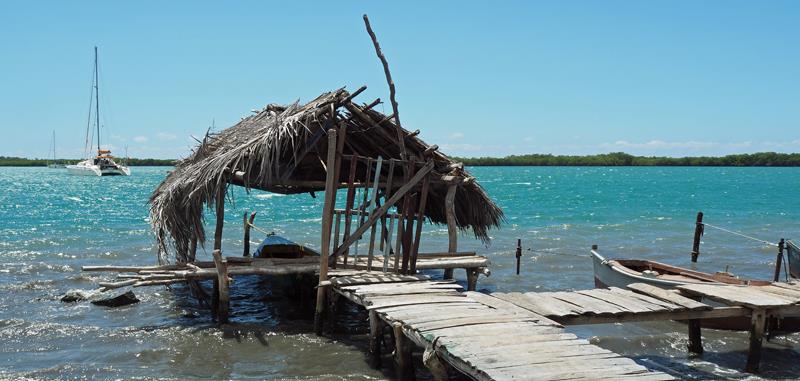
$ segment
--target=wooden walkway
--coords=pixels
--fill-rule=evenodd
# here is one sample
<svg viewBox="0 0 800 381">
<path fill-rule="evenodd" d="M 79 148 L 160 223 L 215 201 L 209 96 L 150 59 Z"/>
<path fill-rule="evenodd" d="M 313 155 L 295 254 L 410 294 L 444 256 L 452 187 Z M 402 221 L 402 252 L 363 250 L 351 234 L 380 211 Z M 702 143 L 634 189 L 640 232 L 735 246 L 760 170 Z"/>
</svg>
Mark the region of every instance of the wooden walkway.
<svg viewBox="0 0 800 381">
<path fill-rule="evenodd" d="M 651 372 L 632 360 L 591 344 L 564 330 L 562 325 L 546 317 L 502 299 L 474 292 L 461 292 L 461 287 L 452 281 L 435 281 L 421 275 L 401 275 L 382 273 L 357 273 L 353 271 L 334 272 L 330 274 L 332 291 L 369 310 L 371 333 L 370 348 L 372 360 L 379 362 L 383 325 L 391 325 L 395 338 L 395 360 L 400 378 L 408 378 L 411 343 L 426 349 L 424 357 L 425 363 L 437 379 L 442 379 L 443 362 L 477 380 L 538 380 L 613 379 L 670 380 L 672 376 L 659 372 Z"/>
<path fill-rule="evenodd" d="M 636 321 L 687 320 L 689 324 L 689 350 L 696 353 L 703 353 L 699 324 L 702 319 L 736 318 L 749 317 L 750 342 L 746 370 L 752 372 L 758 370 L 763 338 L 769 320 L 800 316 L 800 284 L 777 282 L 767 286 L 750 286 L 715 284 L 695 284 L 680 286 L 674 291 L 668 291 L 642 283 L 629 285 L 627 290 L 617 288 L 585 290 L 572 292 L 512 293 L 494 293 L 489 297 L 505 302 L 546 317 L 564 325 L 630 322 Z M 713 306 L 699 302 L 699 300 L 713 301 L 724 306 Z"/>
</svg>

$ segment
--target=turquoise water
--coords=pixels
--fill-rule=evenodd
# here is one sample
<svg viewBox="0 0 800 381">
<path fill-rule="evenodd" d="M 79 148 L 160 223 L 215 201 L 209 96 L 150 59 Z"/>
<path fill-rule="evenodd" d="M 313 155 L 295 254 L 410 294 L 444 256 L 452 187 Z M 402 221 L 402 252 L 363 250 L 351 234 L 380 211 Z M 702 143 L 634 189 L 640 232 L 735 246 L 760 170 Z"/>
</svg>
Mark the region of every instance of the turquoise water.
<svg viewBox="0 0 800 381">
<path fill-rule="evenodd" d="M 153 264 L 156 252 L 148 222 L 148 196 L 170 168 L 135 168 L 132 177 L 93 178 L 70 176 L 62 170 L 39 168 L 0 168 L 0 309 L 0 378 L 69 379 L 174 379 L 199 378 L 272 379 L 382 379 L 391 375 L 366 366 L 357 313 L 343 334 L 326 340 L 308 334 L 310 323 L 303 314 L 286 309 L 264 280 L 245 278 L 234 285 L 232 326 L 216 329 L 206 310 L 187 297 L 182 287 L 135 289 L 142 303 L 110 311 L 87 303 L 61 304 L 58 298 L 71 289 L 91 290 L 108 275 L 80 272 L 80 266 L 92 264 Z M 488 248 L 466 234 L 460 237 L 459 250 L 473 250 L 492 257 L 492 276 L 479 279 L 479 287 L 490 291 L 563 290 L 593 288 L 592 267 L 587 252 L 593 243 L 607 256 L 645 258 L 688 267 L 696 211 L 704 211 L 706 221 L 776 243 L 781 238 L 800 238 L 800 168 L 709 168 L 487 167 L 470 169 L 506 214 L 506 224 L 491 233 L 493 240 Z M 701 358 L 687 358 L 685 327 L 674 322 L 576 327 L 570 330 L 606 348 L 626 354 L 651 367 L 679 372 L 693 378 L 743 378 L 747 334 L 704 331 L 706 354 Z M 257 210 L 256 225 L 310 245 L 318 245 L 321 197 L 274 195 L 256 191 L 248 195 L 238 188 L 227 207 L 223 251 L 241 253 L 242 213 Z M 711 272 L 727 268 L 738 276 L 770 278 L 776 253 L 772 247 L 708 228 L 703 238 L 698 269 Z M 762 363 L 765 378 L 793 378 L 800 373 L 800 337 L 794 335 L 767 342 Z M 447 247 L 447 229 L 435 225 L 426 229 L 421 251 L 436 251 Z M 519 237 L 525 249 L 520 277 L 514 274 L 514 245 Z M 201 249 L 200 260 L 211 257 Z"/>
</svg>

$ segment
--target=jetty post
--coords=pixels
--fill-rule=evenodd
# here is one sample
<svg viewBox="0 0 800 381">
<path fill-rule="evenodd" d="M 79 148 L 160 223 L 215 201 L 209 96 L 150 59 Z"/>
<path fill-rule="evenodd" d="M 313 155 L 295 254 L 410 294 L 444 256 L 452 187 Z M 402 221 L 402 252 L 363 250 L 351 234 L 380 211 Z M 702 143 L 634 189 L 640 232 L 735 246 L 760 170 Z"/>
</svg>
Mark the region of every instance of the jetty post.
<svg viewBox="0 0 800 381">
<path fill-rule="evenodd" d="M 785 239 L 781 238 L 778 244 L 778 254 L 776 258 L 774 276 L 773 281 L 778 282 L 779 280 L 781 267 L 783 262 L 783 252 L 785 248 Z"/>
<path fill-rule="evenodd" d="M 445 199 L 446 218 L 448 231 L 448 252 L 453 253 L 457 252 L 457 230 L 455 210 L 454 202 L 457 188 L 457 184 L 455 182 L 451 182 L 448 186 L 448 188 Z M 445 269 L 443 279 L 453 279 L 453 269 Z"/>
<path fill-rule="evenodd" d="M 321 236 L 321 249 L 319 273 L 319 283 L 317 287 L 317 296 L 314 320 L 314 330 L 317 335 L 322 335 L 322 316 L 325 305 L 325 298 L 327 290 L 323 283 L 327 281 L 328 275 L 328 259 L 330 252 L 331 230 L 332 218 L 336 195 L 337 187 L 334 181 L 337 181 L 336 164 L 337 135 L 334 129 L 327 130 L 328 138 L 328 149 L 326 165 L 326 170 L 325 195 L 323 209 Z"/>
<path fill-rule="evenodd" d="M 701 236 L 702 236 L 704 231 L 703 216 L 703 212 L 698 212 L 696 220 L 696 226 L 694 234 L 693 245 L 691 255 L 691 262 L 696 263 L 699 255 L 700 243 Z"/>
<path fill-rule="evenodd" d="M 516 275 L 520 275 L 521 258 L 522 254 L 521 239 L 517 239 L 517 245 L 515 254 L 516 260 Z"/>
<path fill-rule="evenodd" d="M 244 212 L 244 219 L 243 217 L 244 225 L 243 250 L 243 257 L 250 257 L 250 231 L 254 221 L 256 214 L 255 210 L 250 214 L 249 221 L 247 212 Z"/>
</svg>

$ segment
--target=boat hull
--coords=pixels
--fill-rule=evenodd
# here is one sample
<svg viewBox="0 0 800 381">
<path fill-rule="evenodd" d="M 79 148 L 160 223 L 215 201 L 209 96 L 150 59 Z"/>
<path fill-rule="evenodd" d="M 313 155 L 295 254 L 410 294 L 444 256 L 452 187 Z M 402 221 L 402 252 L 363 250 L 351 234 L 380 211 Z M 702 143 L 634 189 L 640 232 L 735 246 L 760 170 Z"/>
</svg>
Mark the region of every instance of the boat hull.
<svg viewBox="0 0 800 381">
<path fill-rule="evenodd" d="M 626 289 L 628 285 L 635 283 L 643 283 L 664 289 L 673 289 L 678 286 L 687 284 L 704 282 L 686 282 L 667 280 L 638 275 L 625 270 L 613 260 L 607 260 L 594 250 L 590 253 L 593 261 L 595 288 L 602 288 L 616 287 Z M 747 317 L 707 319 L 701 320 L 701 327 L 711 329 L 741 331 L 748 331 L 751 327 L 751 319 Z M 800 316 L 787 316 L 780 320 L 774 319 L 769 322 L 771 334 L 779 334 L 796 332 L 800 331 Z M 703 297 L 700 302 L 713 306 L 726 306 L 715 301 Z"/>
<path fill-rule="evenodd" d="M 128 167 L 121 166 L 100 168 L 102 167 L 95 165 L 86 166 L 84 165 L 68 165 L 66 168 L 68 172 L 73 175 L 90 176 L 130 176 L 130 171 Z"/>
</svg>

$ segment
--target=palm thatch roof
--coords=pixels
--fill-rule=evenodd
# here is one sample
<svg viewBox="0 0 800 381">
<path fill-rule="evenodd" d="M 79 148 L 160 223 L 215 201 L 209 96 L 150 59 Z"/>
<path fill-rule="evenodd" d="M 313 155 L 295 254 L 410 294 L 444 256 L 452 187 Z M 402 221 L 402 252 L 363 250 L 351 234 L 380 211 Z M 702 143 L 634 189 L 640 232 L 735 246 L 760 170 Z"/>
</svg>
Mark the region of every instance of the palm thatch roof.
<svg viewBox="0 0 800 381">
<path fill-rule="evenodd" d="M 221 188 L 231 184 L 285 194 L 291 194 L 324 191 L 326 172 L 324 160 L 327 150 L 327 131 L 333 127 L 346 136 L 343 155 L 401 160 L 401 148 L 398 143 L 398 129 L 391 117 L 372 110 L 377 101 L 369 105 L 359 105 L 351 101 L 363 88 L 351 95 L 343 89 L 325 93 L 305 104 L 278 105 L 271 104 L 243 119 L 235 125 L 218 133 L 207 134 L 190 156 L 178 162 L 175 168 L 152 193 L 150 215 L 159 246 L 159 259 L 170 259 L 173 253 L 179 262 L 194 261 L 191 245 L 205 242 L 203 212 L 205 207 L 214 207 Z M 399 130 L 403 138 L 408 160 L 429 160 L 435 162 L 424 215 L 429 221 L 439 224 L 446 223 L 445 198 L 449 183 L 458 182 L 455 200 L 456 225 L 462 230 L 471 230 L 478 239 L 488 241 L 488 228 L 498 227 L 504 215 L 478 183 L 458 164 L 417 137 L 418 131 Z M 366 167 L 356 170 L 356 181 L 366 181 Z M 347 182 L 348 172 L 342 170 L 339 181 Z M 402 178 L 402 167 L 397 165 L 395 179 Z M 384 166 L 381 177 L 388 176 L 388 166 Z"/>
</svg>

